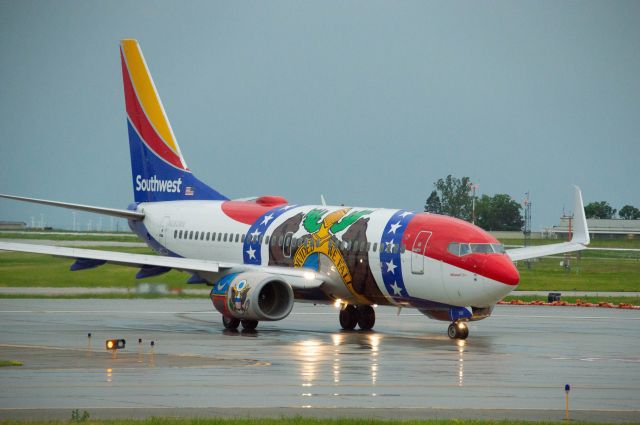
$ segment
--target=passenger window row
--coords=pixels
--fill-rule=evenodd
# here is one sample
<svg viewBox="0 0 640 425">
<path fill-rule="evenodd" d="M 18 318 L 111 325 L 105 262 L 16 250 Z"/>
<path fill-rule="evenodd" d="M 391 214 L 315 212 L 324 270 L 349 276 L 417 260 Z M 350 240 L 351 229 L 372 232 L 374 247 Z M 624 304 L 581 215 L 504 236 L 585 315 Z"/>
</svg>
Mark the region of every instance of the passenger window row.
<svg viewBox="0 0 640 425">
<path fill-rule="evenodd" d="M 193 240 L 220 242 L 244 243 L 247 238 L 245 234 L 183 230 L 175 230 L 173 235 L 174 239 Z M 294 238 L 289 235 L 285 236 L 280 236 L 276 238 L 269 235 L 260 236 L 250 235 L 248 237 L 250 243 L 255 243 L 281 247 L 285 244 L 294 247 L 300 247 L 304 245 L 311 249 L 314 242 L 310 239 Z M 378 247 L 378 243 L 356 241 L 345 241 L 341 242 L 343 249 L 347 251 L 360 252 L 377 251 Z M 380 252 L 404 253 L 406 249 L 404 244 L 400 245 L 392 244 L 387 243 L 384 248 L 380 243 Z M 316 247 L 320 247 L 322 240 L 316 240 Z"/>
</svg>

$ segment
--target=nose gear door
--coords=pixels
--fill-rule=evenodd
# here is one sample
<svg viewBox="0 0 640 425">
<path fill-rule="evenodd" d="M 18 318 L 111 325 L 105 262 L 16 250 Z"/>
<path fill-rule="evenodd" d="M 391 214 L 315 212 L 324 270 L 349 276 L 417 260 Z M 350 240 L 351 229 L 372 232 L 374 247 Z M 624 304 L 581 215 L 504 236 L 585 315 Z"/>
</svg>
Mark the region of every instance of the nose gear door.
<svg viewBox="0 0 640 425">
<path fill-rule="evenodd" d="M 424 274 L 424 264 L 426 252 L 427 245 L 430 238 L 433 232 L 427 231 L 421 231 L 417 236 L 414 242 L 413 246 L 411 250 L 411 268 L 413 274 Z"/>
</svg>

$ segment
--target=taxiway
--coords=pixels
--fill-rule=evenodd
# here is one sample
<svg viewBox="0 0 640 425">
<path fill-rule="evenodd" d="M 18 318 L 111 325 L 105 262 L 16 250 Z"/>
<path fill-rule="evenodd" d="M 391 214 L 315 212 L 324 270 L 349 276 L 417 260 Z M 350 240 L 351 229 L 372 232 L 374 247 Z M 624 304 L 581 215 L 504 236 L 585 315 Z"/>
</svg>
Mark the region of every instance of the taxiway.
<svg viewBox="0 0 640 425">
<path fill-rule="evenodd" d="M 564 384 L 571 384 L 570 407 L 574 419 L 626 421 L 640 418 L 640 314 L 636 311 L 568 307 L 498 306 L 491 318 L 470 324 L 470 338 L 465 342 L 450 340 L 446 335 L 446 323 L 429 320 L 415 311 L 378 308 L 375 332 L 339 332 L 336 308 L 298 304 L 284 321 L 260 324 L 257 332 L 231 332 L 223 330 L 219 313 L 214 311 L 208 299 L 154 300 L 89 299 L 85 300 L 0 299 L 0 359 L 22 361 L 24 366 L 0 368 L 0 417 L 60 416 L 68 419 L 70 409 L 84 409 L 103 417 L 188 414 L 243 416 L 249 406 L 253 414 L 280 415 L 283 411 L 369 412 L 368 416 L 415 417 L 463 417 L 470 412 L 484 412 L 490 417 L 528 417 L 561 420 L 564 416 Z M 103 349 L 106 338 L 126 338 L 128 347 L 114 356 Z"/>
</svg>

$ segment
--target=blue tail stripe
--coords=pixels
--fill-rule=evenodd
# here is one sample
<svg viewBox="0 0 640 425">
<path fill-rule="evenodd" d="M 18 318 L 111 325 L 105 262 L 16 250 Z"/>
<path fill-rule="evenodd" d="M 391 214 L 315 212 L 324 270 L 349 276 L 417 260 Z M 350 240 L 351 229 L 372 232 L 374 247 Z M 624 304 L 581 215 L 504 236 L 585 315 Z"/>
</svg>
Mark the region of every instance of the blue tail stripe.
<svg viewBox="0 0 640 425">
<path fill-rule="evenodd" d="M 192 173 L 179 169 L 164 161 L 145 145 L 137 132 L 129 121 L 127 121 L 128 127 L 135 203 L 183 200 L 227 200 L 229 199 L 196 178 Z"/>
</svg>

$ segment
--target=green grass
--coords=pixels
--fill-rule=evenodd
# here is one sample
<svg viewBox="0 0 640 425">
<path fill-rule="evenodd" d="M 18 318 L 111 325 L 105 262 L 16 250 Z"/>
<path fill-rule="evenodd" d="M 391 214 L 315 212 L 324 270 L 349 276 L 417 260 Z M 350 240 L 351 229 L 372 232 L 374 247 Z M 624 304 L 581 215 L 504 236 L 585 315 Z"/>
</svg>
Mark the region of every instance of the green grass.
<svg viewBox="0 0 640 425">
<path fill-rule="evenodd" d="M 640 238 L 636 239 L 628 239 L 592 239 L 588 247 L 607 248 L 640 249 Z M 567 241 L 564 239 L 531 239 L 530 241 L 531 245 L 543 245 L 563 242 Z M 522 237 L 517 239 L 501 239 L 500 242 L 508 246 L 523 246 L 523 241 Z"/>
<path fill-rule="evenodd" d="M 0 421 L 0 425 L 67 425 L 81 423 L 89 425 L 325 425 L 449 425 L 530 425 L 534 424 L 543 425 L 554 425 L 567 424 L 562 421 L 541 421 L 485 420 L 455 419 L 445 420 L 441 419 L 425 420 L 386 420 L 366 418 L 351 419 L 347 418 L 331 419 L 320 419 L 300 417 L 282 418 L 275 419 L 265 418 L 230 419 L 212 418 L 208 419 L 190 418 L 165 418 L 157 417 L 143 420 L 129 419 L 107 420 L 94 420 L 90 418 L 86 420 L 50 421 L 27 421 L 5 420 Z M 598 425 L 595 421 L 589 424 Z"/>
<path fill-rule="evenodd" d="M 517 262 L 521 278 L 518 290 L 529 291 L 591 291 L 640 292 L 640 261 L 633 259 L 617 259 L 584 257 L 579 261 L 574 257 L 571 261 L 572 267 L 570 271 L 564 270 L 560 265 L 561 257 L 543 257 L 532 263 L 532 268 L 528 269 L 524 261 Z"/>
<path fill-rule="evenodd" d="M 607 302 L 615 305 L 622 303 L 636 305 L 640 305 L 640 297 L 623 297 L 589 296 L 585 297 L 567 296 L 561 296 L 561 301 L 565 301 L 569 303 L 576 303 L 576 300 L 580 300 L 584 303 L 594 303 Z M 508 302 L 514 300 L 520 300 L 525 302 L 540 301 L 547 302 L 547 297 L 535 296 L 523 296 L 515 295 L 505 297 L 504 301 Z"/>
<path fill-rule="evenodd" d="M 0 239 L 15 239 L 46 240 L 93 241 L 104 241 L 127 242 L 137 242 L 141 240 L 133 233 L 123 233 L 115 236 L 110 234 L 101 235 L 93 234 L 90 235 L 86 234 L 70 232 L 55 233 L 43 232 L 26 232 L 22 233 L 6 232 L 0 232 Z"/>
<path fill-rule="evenodd" d="M 21 362 L 10 360 L 0 360 L 0 367 L 20 366 L 24 365 Z"/>
<path fill-rule="evenodd" d="M 14 252 L 2 252 L 0 256 L 0 286 L 23 287 L 102 287 L 133 288 L 141 282 L 165 283 L 172 289 L 194 287 L 185 283 L 191 275 L 173 270 L 163 275 L 157 276 L 139 281 L 135 279 L 136 268 L 113 265 L 109 264 L 93 269 L 72 272 L 68 269 L 74 260 L 46 255 Z M 154 254 L 149 248 L 100 247 L 96 249 L 145 254 Z"/>
</svg>

